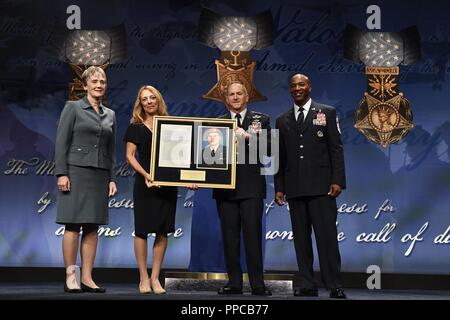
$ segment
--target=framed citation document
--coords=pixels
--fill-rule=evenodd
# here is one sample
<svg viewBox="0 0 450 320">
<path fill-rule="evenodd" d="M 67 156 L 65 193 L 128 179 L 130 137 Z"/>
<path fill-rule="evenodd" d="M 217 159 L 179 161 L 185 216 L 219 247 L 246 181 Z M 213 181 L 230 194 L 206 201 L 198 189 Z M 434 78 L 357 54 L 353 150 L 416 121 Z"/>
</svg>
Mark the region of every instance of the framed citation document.
<svg viewBox="0 0 450 320">
<path fill-rule="evenodd" d="M 154 184 L 164 186 L 189 186 L 194 184 L 200 187 L 234 189 L 236 174 L 236 141 L 235 130 L 237 126 L 236 120 L 226 119 L 163 116 L 154 116 L 154 128 L 150 169 L 150 174 Z"/>
</svg>

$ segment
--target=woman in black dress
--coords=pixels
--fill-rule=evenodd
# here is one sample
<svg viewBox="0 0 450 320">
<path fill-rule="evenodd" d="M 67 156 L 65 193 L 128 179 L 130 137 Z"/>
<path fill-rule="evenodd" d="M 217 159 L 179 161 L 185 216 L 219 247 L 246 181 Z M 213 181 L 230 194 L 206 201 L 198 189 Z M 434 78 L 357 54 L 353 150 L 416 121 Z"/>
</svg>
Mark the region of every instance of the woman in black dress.
<svg viewBox="0 0 450 320">
<path fill-rule="evenodd" d="M 174 231 L 177 196 L 177 187 L 161 187 L 153 185 L 149 173 L 153 124 L 153 116 L 158 115 L 168 115 L 167 107 L 161 94 L 156 88 L 147 85 L 140 88 L 135 102 L 131 121 L 124 138 L 126 145 L 126 159 L 136 172 L 133 195 L 134 205 L 135 233 L 134 244 L 135 254 L 139 269 L 140 276 L 139 293 L 151 293 L 162 294 L 166 292 L 162 287 L 159 281 L 159 276 L 167 244 L 167 234 Z M 147 238 L 149 233 L 155 233 L 156 237 L 153 246 L 153 260 L 151 276 L 149 279 L 147 268 Z M 139 155 L 139 161 L 136 157 L 137 151 Z"/>
</svg>

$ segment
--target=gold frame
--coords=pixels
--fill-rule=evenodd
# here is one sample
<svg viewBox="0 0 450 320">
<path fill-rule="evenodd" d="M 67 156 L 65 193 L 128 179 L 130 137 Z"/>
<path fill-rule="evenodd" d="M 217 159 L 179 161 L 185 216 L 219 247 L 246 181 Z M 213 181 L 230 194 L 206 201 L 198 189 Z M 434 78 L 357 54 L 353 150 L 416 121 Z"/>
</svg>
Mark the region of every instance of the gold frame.
<svg viewBox="0 0 450 320">
<path fill-rule="evenodd" d="M 237 121 L 233 119 L 203 118 L 195 117 L 162 116 L 154 116 L 154 129 L 151 148 L 152 152 L 150 163 L 150 176 L 153 181 L 154 185 L 161 186 L 167 186 L 188 187 L 194 184 L 199 187 L 208 188 L 235 189 L 236 185 L 236 173 L 237 151 L 237 140 L 235 132 L 237 128 Z M 157 151 L 159 123 L 163 121 L 178 122 L 186 122 L 186 121 L 194 123 L 198 122 L 203 123 L 205 122 L 209 124 L 213 123 L 222 124 L 232 124 L 232 141 L 230 141 L 230 145 L 232 145 L 231 164 L 231 184 L 218 184 L 198 182 L 172 182 L 155 180 L 156 157 Z M 213 169 L 202 169 L 197 172 L 211 170 Z M 191 168 L 188 170 L 196 170 L 195 168 Z"/>
</svg>

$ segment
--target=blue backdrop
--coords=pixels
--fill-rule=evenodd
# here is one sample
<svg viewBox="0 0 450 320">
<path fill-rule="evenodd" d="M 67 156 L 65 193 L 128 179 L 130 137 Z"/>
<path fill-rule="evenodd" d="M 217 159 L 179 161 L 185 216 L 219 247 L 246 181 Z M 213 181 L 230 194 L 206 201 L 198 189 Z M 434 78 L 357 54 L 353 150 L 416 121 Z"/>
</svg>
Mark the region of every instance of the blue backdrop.
<svg viewBox="0 0 450 320">
<path fill-rule="evenodd" d="M 254 2 L 232 1 L 207 1 L 208 8 L 225 15 L 252 16 L 269 8 L 274 16 L 276 30 L 274 46 L 251 53 L 257 64 L 254 76 L 255 86 L 269 99 L 249 107 L 271 115 L 273 127 L 276 116 L 289 108 L 292 104 L 287 79 L 294 71 L 311 75 L 314 100 L 337 107 L 344 145 L 348 188 L 339 198 L 338 227 L 343 271 L 365 272 L 368 265 L 377 264 L 385 272 L 450 274 L 450 117 L 449 107 L 450 93 L 447 75 L 450 70 L 447 60 L 450 51 L 448 14 L 450 6 L 446 1 L 434 1 L 432 6 L 424 1 L 360 1 L 277 1 L 263 0 Z M 102 229 L 96 265 L 106 267 L 136 267 L 133 250 L 132 172 L 125 162 L 125 150 L 122 138 L 128 125 L 137 90 L 144 84 L 150 84 L 162 90 L 171 115 L 215 117 L 225 112 L 224 105 L 200 98 L 216 83 L 215 61 L 220 51 L 204 46 L 196 40 L 197 23 L 201 9 L 201 2 L 176 0 L 164 2 L 90 1 L 0 1 L 0 106 L 0 266 L 62 266 L 61 229 L 55 222 L 56 181 L 52 171 L 57 120 L 67 98 L 68 84 L 73 75 L 67 64 L 57 60 L 49 49 L 53 27 L 65 27 L 68 5 L 77 4 L 81 9 L 81 28 L 86 29 L 106 29 L 124 22 L 127 31 L 128 59 L 108 68 L 108 100 L 118 119 L 118 193 L 110 202 L 110 224 Z M 342 59 L 342 34 L 348 22 L 365 29 L 367 16 L 366 9 L 369 4 L 380 5 L 382 31 L 397 31 L 412 25 L 417 25 L 422 39 L 422 59 L 414 65 L 401 67 L 400 88 L 411 103 L 415 127 L 403 141 L 384 149 L 367 141 L 354 127 L 354 112 L 366 88 L 367 82 L 363 67 Z M 165 267 L 205 271 L 223 271 L 224 264 L 217 213 L 209 190 L 194 192 L 180 188 L 175 233 L 170 238 Z M 296 264 L 288 210 L 273 205 L 273 178 L 269 176 L 266 204 L 265 268 L 269 270 L 296 270 Z"/>
</svg>

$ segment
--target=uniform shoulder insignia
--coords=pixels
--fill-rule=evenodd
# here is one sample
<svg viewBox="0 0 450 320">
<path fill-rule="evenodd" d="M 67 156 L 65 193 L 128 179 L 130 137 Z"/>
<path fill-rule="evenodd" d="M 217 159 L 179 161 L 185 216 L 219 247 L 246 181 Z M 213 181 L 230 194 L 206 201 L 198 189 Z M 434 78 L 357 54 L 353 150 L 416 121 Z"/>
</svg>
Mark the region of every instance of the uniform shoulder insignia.
<svg viewBox="0 0 450 320">
<path fill-rule="evenodd" d="M 253 111 L 252 114 L 252 118 L 255 119 L 261 119 L 268 118 L 269 116 L 263 113 L 255 111 Z"/>
</svg>

